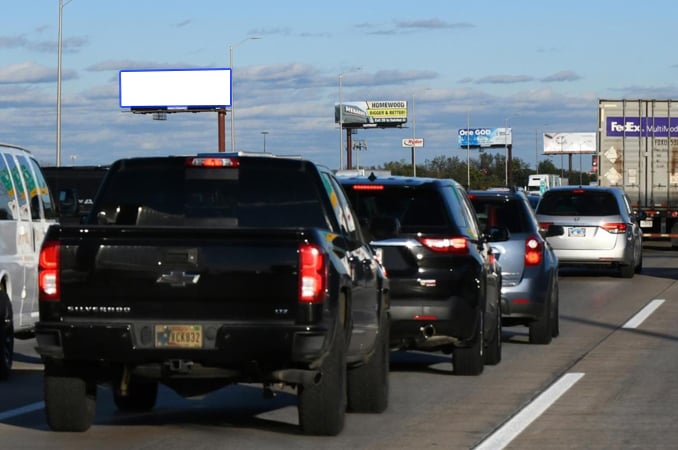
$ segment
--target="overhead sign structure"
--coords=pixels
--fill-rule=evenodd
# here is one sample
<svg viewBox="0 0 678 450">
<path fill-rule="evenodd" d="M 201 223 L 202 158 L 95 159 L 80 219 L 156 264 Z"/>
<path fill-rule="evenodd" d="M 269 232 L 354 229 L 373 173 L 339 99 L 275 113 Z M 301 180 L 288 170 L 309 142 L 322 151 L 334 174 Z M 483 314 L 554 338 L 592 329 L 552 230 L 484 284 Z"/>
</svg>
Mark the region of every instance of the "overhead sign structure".
<svg viewBox="0 0 678 450">
<path fill-rule="evenodd" d="M 511 128 L 466 128 L 458 130 L 458 145 L 463 148 L 469 148 L 505 147 L 512 144 L 512 137 Z"/>
<path fill-rule="evenodd" d="M 215 68 L 213 69 L 177 69 L 123 70 L 119 71 L 119 102 L 120 108 L 142 109 L 185 108 L 221 108 L 231 106 L 231 68 Z"/>
<path fill-rule="evenodd" d="M 420 148 L 424 147 L 424 139 L 422 138 L 404 138 L 406 139 L 402 139 L 402 147 L 413 147 Z"/>
<path fill-rule="evenodd" d="M 582 132 L 580 133 L 543 133 L 544 145 L 544 154 L 548 155 L 561 154 L 570 154 L 577 153 L 587 154 L 596 153 L 596 132 Z"/>
<path fill-rule="evenodd" d="M 347 102 L 341 104 L 335 103 L 335 123 L 341 123 L 343 128 L 372 128 L 397 127 L 401 126 L 407 122 L 408 114 L 408 110 L 407 101 L 369 101 Z"/>
</svg>

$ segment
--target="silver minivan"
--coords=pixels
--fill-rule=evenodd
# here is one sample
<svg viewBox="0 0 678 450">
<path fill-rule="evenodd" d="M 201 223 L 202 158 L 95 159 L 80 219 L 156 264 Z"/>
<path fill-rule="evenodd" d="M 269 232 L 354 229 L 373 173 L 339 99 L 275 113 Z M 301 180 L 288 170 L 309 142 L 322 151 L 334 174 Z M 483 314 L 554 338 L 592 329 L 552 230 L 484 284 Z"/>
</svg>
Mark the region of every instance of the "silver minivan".
<svg viewBox="0 0 678 450">
<path fill-rule="evenodd" d="M 642 271 L 643 258 L 642 233 L 636 216 L 631 209 L 630 202 L 624 191 L 616 187 L 584 186 L 554 187 L 545 192 L 536 209 L 536 213 L 542 231 L 554 225 L 563 227 L 564 234 L 547 238 L 559 259 L 560 266 L 589 264 L 610 266 L 617 270 L 620 277 L 629 278 Z"/>
<path fill-rule="evenodd" d="M 6 379 L 10 373 L 13 360 L 14 338 L 32 338 L 35 323 L 38 319 L 38 295 L 37 291 L 38 257 L 43 238 L 49 226 L 55 222 L 57 216 L 51 194 L 38 162 L 28 150 L 14 145 L 0 144 L 0 313 L 3 320 L 0 324 L 0 379 Z"/>
</svg>

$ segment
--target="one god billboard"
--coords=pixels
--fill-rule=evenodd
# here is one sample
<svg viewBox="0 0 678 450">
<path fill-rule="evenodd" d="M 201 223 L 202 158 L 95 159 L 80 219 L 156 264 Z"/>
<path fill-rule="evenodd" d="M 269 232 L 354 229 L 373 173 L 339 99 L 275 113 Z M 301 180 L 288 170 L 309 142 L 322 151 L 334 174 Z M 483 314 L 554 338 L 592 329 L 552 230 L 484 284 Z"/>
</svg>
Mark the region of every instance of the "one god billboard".
<svg viewBox="0 0 678 450">
<path fill-rule="evenodd" d="M 503 147 L 508 145 L 512 145 L 512 137 L 511 128 L 465 128 L 458 130 L 458 145 L 463 148 L 471 147 L 475 148 L 498 147 Z"/>
</svg>

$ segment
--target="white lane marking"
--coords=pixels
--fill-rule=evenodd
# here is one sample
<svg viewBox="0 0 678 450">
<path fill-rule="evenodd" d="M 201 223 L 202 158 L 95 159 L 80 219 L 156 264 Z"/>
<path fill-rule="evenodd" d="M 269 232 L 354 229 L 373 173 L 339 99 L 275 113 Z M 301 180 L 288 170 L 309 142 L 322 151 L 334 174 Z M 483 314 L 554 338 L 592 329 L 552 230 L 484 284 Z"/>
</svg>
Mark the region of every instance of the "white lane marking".
<svg viewBox="0 0 678 450">
<path fill-rule="evenodd" d="M 45 404 L 44 402 L 38 402 L 36 403 L 30 404 L 22 407 L 0 413 L 0 420 L 5 420 L 10 418 L 39 410 L 44 408 Z"/>
<path fill-rule="evenodd" d="M 657 308 L 662 305 L 666 301 L 663 299 L 656 299 L 648 303 L 645 307 L 622 326 L 622 328 L 631 329 L 636 328 L 641 325 L 643 321 L 647 319 Z"/>
<path fill-rule="evenodd" d="M 563 376 L 501 427 L 475 448 L 475 450 L 497 450 L 504 449 L 514 439 L 521 433 L 534 421 L 539 417 L 566 392 L 586 374 L 582 373 L 568 373 Z"/>
</svg>

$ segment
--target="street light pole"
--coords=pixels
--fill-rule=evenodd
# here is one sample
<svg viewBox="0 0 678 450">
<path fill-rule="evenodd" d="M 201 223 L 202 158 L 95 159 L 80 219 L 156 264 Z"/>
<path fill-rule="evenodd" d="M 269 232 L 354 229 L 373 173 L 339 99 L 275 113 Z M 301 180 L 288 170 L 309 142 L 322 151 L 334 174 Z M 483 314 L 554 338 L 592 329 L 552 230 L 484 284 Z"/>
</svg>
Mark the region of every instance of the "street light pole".
<svg viewBox="0 0 678 450">
<path fill-rule="evenodd" d="M 416 124 L 415 101 L 415 95 L 413 92 L 412 97 L 412 110 L 413 128 L 412 126 L 413 131 L 412 140 L 411 155 L 413 170 L 413 176 L 416 177 L 416 165 L 415 150 L 416 128 Z"/>
<path fill-rule="evenodd" d="M 63 8 L 73 0 L 63 1 L 65 0 L 59 0 L 58 31 L 58 57 L 57 80 L 57 108 L 56 141 L 56 163 L 57 167 L 61 167 L 61 112 L 62 106 L 61 102 L 62 66 L 62 24 Z"/>
<path fill-rule="evenodd" d="M 505 136 L 505 185 L 508 186 L 509 157 L 508 152 L 508 135 L 509 131 L 510 117 L 505 119 L 505 133 L 504 131 Z"/>
<path fill-rule="evenodd" d="M 246 38 L 234 45 L 229 45 L 229 67 L 231 70 L 231 115 L 230 119 L 231 137 L 231 152 L 235 152 L 235 128 L 234 121 L 235 111 L 233 89 L 234 82 L 233 81 L 233 49 L 239 46 L 249 40 L 256 40 L 262 38 L 259 36 L 251 36 Z"/>
<path fill-rule="evenodd" d="M 467 110 L 467 128 L 466 132 L 467 148 L 467 189 L 471 189 L 470 180 L 470 110 Z"/>
<path fill-rule="evenodd" d="M 267 131 L 262 131 L 261 133 L 263 136 L 263 152 L 266 153 L 266 137 L 269 132 Z"/>
</svg>

